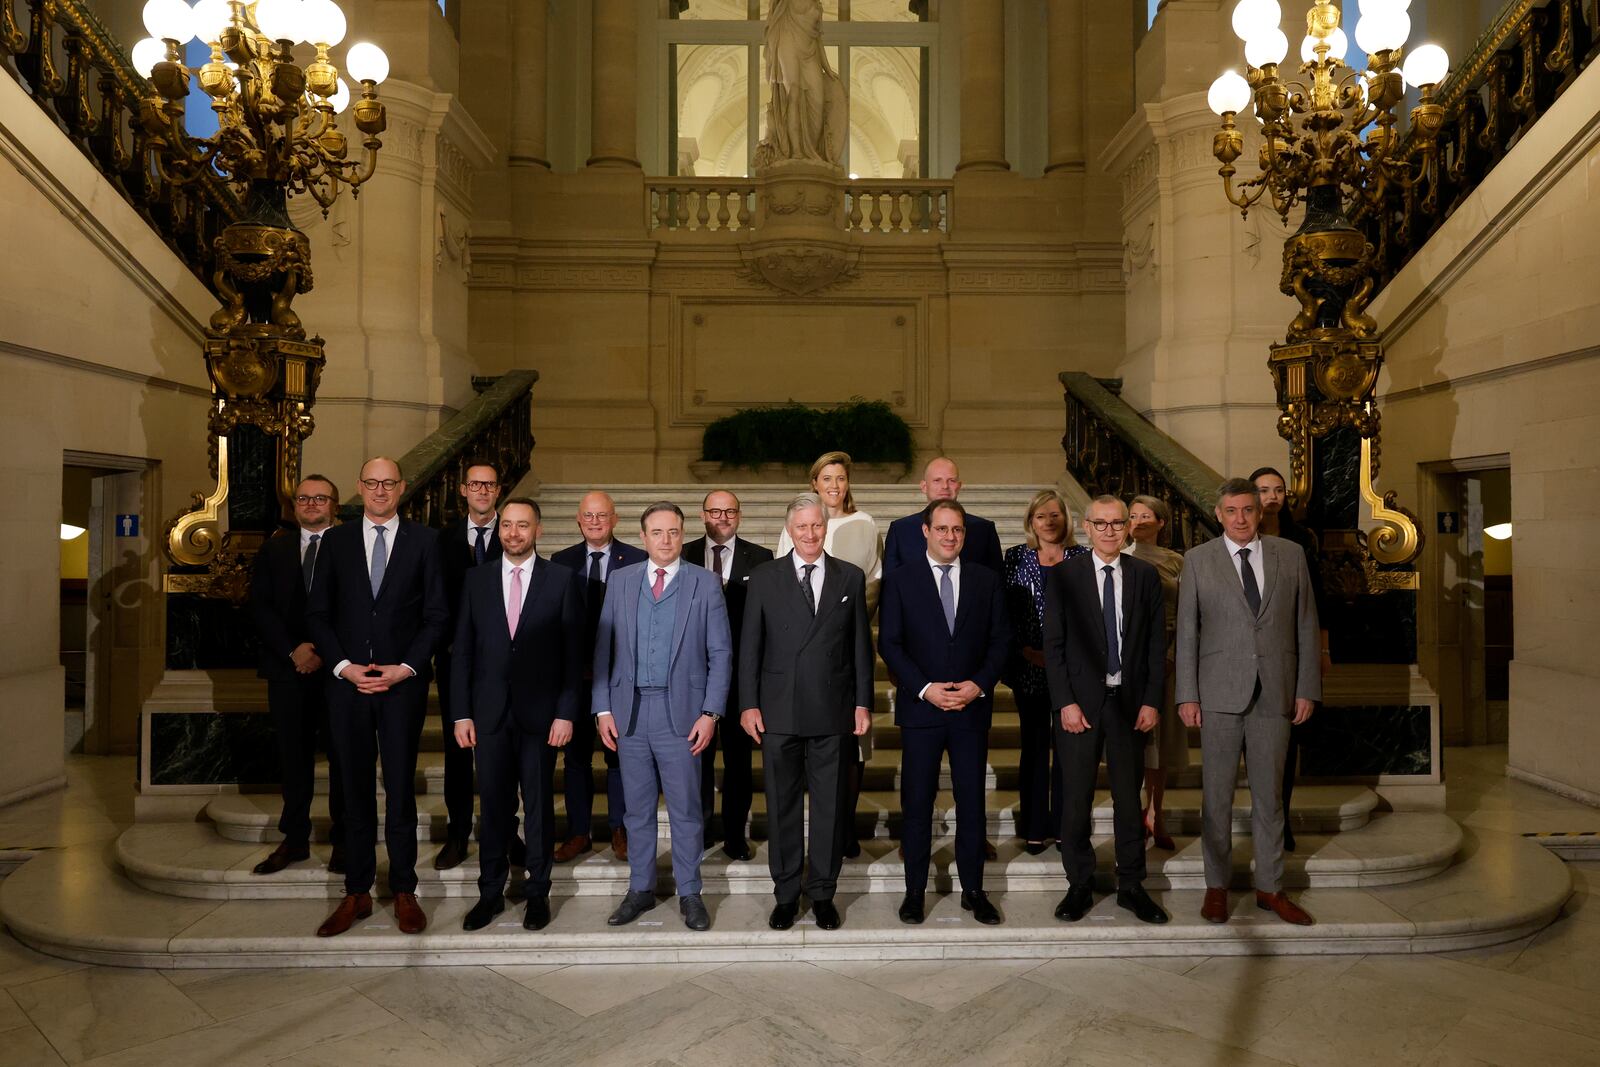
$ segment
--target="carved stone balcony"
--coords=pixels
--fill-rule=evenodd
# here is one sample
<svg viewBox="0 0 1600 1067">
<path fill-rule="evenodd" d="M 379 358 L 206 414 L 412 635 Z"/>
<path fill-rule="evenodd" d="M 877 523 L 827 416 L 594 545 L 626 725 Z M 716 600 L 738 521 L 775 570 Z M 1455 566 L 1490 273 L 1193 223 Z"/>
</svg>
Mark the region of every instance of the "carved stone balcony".
<svg viewBox="0 0 1600 1067">
<path fill-rule="evenodd" d="M 732 234 L 760 228 L 762 215 L 780 213 L 791 201 L 768 202 L 773 183 L 766 175 L 753 178 L 716 178 L 682 177 L 647 179 L 645 208 L 647 229 L 654 235 L 664 231 Z M 831 185 L 844 204 L 844 231 L 873 235 L 950 234 L 953 182 L 946 180 L 852 180 L 839 178 L 822 181 Z"/>
</svg>

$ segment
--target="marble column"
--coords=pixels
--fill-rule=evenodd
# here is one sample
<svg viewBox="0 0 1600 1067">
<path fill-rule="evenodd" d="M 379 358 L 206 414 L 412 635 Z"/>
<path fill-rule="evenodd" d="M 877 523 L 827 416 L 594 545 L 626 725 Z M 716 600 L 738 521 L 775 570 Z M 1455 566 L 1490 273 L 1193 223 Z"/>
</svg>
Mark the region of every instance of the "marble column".
<svg viewBox="0 0 1600 1067">
<path fill-rule="evenodd" d="M 512 77 L 512 109 L 509 152 L 509 161 L 514 166 L 534 165 L 549 168 L 547 140 L 547 62 L 548 0 L 527 0 L 512 7 L 513 52 Z"/>
<path fill-rule="evenodd" d="M 965 0 L 961 7 L 961 123 L 961 154 L 956 170 L 1008 170 L 1010 166 L 1005 153 L 1004 48 L 1004 12 L 1002 0 Z"/>
<path fill-rule="evenodd" d="M 1048 9 L 1048 67 L 1047 76 L 1049 155 L 1045 173 L 1059 170 L 1080 171 L 1084 169 L 1083 109 L 1084 105 L 1082 44 L 1084 31 L 1084 0 L 1053 0 Z"/>
<path fill-rule="evenodd" d="M 637 59 L 637 6 L 634 0 L 593 0 L 592 44 L 591 151 L 587 163 L 591 166 L 638 168 L 636 100 Z"/>
</svg>

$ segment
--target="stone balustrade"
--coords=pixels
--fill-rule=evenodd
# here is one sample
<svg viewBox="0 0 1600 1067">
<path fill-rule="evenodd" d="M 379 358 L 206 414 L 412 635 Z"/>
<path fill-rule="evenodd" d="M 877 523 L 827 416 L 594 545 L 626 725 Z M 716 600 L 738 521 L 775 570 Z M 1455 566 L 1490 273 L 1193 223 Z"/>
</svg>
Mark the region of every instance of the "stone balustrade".
<svg viewBox="0 0 1600 1067">
<path fill-rule="evenodd" d="M 743 178 L 684 178 L 647 179 L 646 187 L 647 228 L 651 230 L 708 231 L 744 231 L 752 228 L 755 210 L 755 200 L 759 182 Z"/>
<path fill-rule="evenodd" d="M 646 222 L 648 231 L 738 232 L 761 228 L 758 198 L 763 197 L 767 182 L 761 178 L 711 178 L 683 177 L 646 179 Z M 950 233 L 952 182 L 932 180 L 852 181 L 840 179 L 837 184 L 844 197 L 846 230 L 868 234 Z"/>
<path fill-rule="evenodd" d="M 847 186 L 847 217 L 849 230 L 871 234 L 916 233 L 948 233 L 950 229 L 950 203 L 953 183 L 948 181 L 924 180 L 900 180 L 891 182 L 852 181 Z"/>
</svg>

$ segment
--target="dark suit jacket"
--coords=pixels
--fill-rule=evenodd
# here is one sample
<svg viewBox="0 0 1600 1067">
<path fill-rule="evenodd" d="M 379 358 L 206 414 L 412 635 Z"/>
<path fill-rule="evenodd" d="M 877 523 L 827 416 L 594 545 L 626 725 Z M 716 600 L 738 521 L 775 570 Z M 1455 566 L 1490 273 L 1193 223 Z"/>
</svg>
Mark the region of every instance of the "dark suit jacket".
<svg viewBox="0 0 1600 1067">
<path fill-rule="evenodd" d="M 447 601 L 453 620 L 460 604 L 464 580 L 467 574 L 476 564 L 474 549 L 467 539 L 468 519 L 464 516 L 440 531 L 441 560 L 443 567 Z M 486 563 L 500 559 L 503 553 L 498 534 L 498 521 L 492 524 L 490 534 L 486 539 Z M 449 649 L 453 638 L 454 624 L 447 630 L 443 648 Z"/>
<path fill-rule="evenodd" d="M 1092 726 L 1100 721 L 1105 700 L 1107 653 L 1098 557 L 1091 551 L 1054 565 L 1047 582 L 1043 650 L 1052 706 L 1056 710 L 1077 703 Z M 1120 695 L 1123 711 L 1132 716 L 1145 704 L 1162 710 L 1164 702 L 1166 648 L 1164 603 L 1159 574 L 1153 565 L 1124 553 L 1120 559 L 1123 570 L 1122 621 L 1119 648 L 1122 681 Z"/>
<path fill-rule="evenodd" d="M 927 552 L 927 541 L 922 531 L 923 519 L 921 511 L 893 521 L 886 534 L 882 573 L 886 576 L 898 567 L 925 559 Z M 1003 555 L 995 525 L 992 521 L 968 512 L 965 520 L 966 534 L 960 558 L 963 565 L 972 564 L 988 568 L 998 575 L 1003 573 Z"/>
<path fill-rule="evenodd" d="M 515 636 L 508 632 L 500 561 L 466 571 L 459 614 L 454 634 L 451 712 L 454 721 L 471 718 L 480 731 L 497 732 L 510 716 L 523 731 L 542 741 L 553 719 L 574 720 L 588 651 L 581 638 L 582 598 L 579 579 L 569 570 L 534 557 Z"/>
<path fill-rule="evenodd" d="M 733 639 L 736 664 L 749 578 L 756 567 L 775 558 L 772 551 L 747 539 L 736 537 L 732 547 L 733 554 L 729 580 L 723 586 Z M 682 554 L 683 560 L 701 566 L 706 557 L 708 538 L 701 537 L 685 544 Z M 736 703 L 737 691 L 729 693 Z"/>
<path fill-rule="evenodd" d="M 1010 650 L 1011 635 L 1001 577 L 986 568 L 962 563 L 953 635 L 947 628 L 935 578 L 926 563 L 912 563 L 886 575 L 880 596 L 879 651 L 897 683 L 896 722 L 903 727 L 926 727 L 947 724 L 987 731 L 992 716 L 993 695 Z M 984 693 L 958 712 L 945 711 L 917 696 L 930 681 L 973 681 Z"/>
<path fill-rule="evenodd" d="M 603 595 L 589 597 L 587 577 L 590 562 L 589 555 L 591 550 L 586 542 L 581 542 L 553 554 L 549 561 L 578 573 L 585 597 L 585 629 L 589 650 L 585 654 L 586 660 L 592 651 L 604 599 Z M 641 549 L 614 539 L 611 546 L 607 573 L 608 577 L 622 567 L 647 560 L 649 555 Z"/>
<path fill-rule="evenodd" d="M 740 709 L 760 708 L 767 731 L 805 736 L 853 733 L 855 707 L 873 708 L 874 659 L 866 607 L 865 578 L 859 567 L 825 554 L 821 595 L 815 616 L 811 613 L 797 578 L 791 552 L 758 566 L 750 577 L 744 611 L 737 673 Z"/>
<path fill-rule="evenodd" d="M 389 549 L 383 583 L 375 599 L 371 591 L 363 537 L 365 517 L 330 529 L 320 545 L 308 608 L 308 624 L 313 640 L 328 670 L 344 659 L 363 665 L 370 661 L 381 665 L 406 664 L 416 671 L 424 689 L 431 673 L 431 658 L 444 637 L 450 619 L 439 552 L 438 531 L 402 517 Z"/>
<path fill-rule="evenodd" d="M 258 551 L 252 574 L 248 609 L 259 643 L 258 677 L 274 681 L 288 681 L 300 677 L 290 658 L 292 651 L 302 643 L 312 640 L 306 619 L 307 598 L 300 554 L 300 528 L 296 527 L 277 532 Z"/>
</svg>

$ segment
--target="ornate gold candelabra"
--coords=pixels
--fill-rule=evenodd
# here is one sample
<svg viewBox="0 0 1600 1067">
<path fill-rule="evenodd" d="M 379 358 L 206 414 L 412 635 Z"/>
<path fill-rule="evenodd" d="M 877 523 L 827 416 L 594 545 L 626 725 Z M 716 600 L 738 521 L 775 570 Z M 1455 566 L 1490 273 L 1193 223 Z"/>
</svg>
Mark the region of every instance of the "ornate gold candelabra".
<svg viewBox="0 0 1600 1067">
<path fill-rule="evenodd" d="M 174 567 L 167 590 L 242 599 L 254 550 L 291 510 L 290 498 L 299 479 L 301 444 L 314 428 L 311 412 L 324 359 L 322 338 L 308 335 L 291 302 L 313 287 L 309 241 L 287 216 L 287 196 L 309 193 L 325 214 L 346 185 L 354 196 L 375 171 L 387 115 L 376 89 L 388 74 L 388 59 L 371 43 L 355 43 L 345 52 L 345 70 L 361 87 L 355 101 L 329 54 L 345 37 L 346 19 L 334 0 L 203 0 L 192 9 L 181 0 L 149 0 L 143 11 L 150 37 L 133 48 L 133 61 L 153 89 L 140 103 L 140 124 L 148 136 L 151 162 L 168 182 L 183 184 L 219 174 L 238 188 L 248 209 L 217 236 L 214 286 L 222 305 L 211 315 L 204 352 L 214 395 L 207 425 L 214 490 L 194 494 L 194 506 L 169 521 L 164 548 Z M 207 139 L 194 138 L 185 129 L 185 104 L 195 75 L 216 116 L 219 131 Z M 193 36 L 210 47 L 209 60 L 193 71 L 183 61 L 183 46 Z M 362 155 L 353 159 L 339 118 L 347 109 L 361 138 Z M 295 56 L 297 45 L 314 56 L 304 64 Z"/>
<path fill-rule="evenodd" d="M 1369 55 L 1365 72 L 1344 63 L 1349 43 L 1332 0 L 1317 0 L 1307 13 L 1298 80 L 1287 80 L 1282 69 L 1289 46 L 1276 0 L 1241 0 L 1233 12 L 1234 32 L 1245 42 L 1246 76 L 1228 70 L 1211 85 L 1209 103 L 1222 119 L 1213 146 L 1226 197 L 1245 215 L 1265 198 L 1286 224 L 1292 209 L 1304 205 L 1304 221 L 1285 242 L 1280 290 L 1301 304 L 1281 344 L 1273 345 L 1269 360 L 1281 413 L 1277 428 L 1291 447 L 1290 504 L 1323 536 L 1326 581 L 1347 596 L 1416 586 L 1410 564 L 1420 552 L 1422 536 L 1414 515 L 1374 491 L 1381 431 L 1375 389 L 1383 357 L 1375 321 L 1365 312 L 1374 292 L 1377 251 L 1357 225 L 1376 212 L 1400 212 L 1404 220 L 1436 208 L 1438 169 L 1437 137 L 1446 115 L 1433 96 L 1449 67 L 1441 48 L 1427 43 L 1406 54 L 1403 47 L 1410 31 L 1409 0 L 1363 0 L 1355 41 Z M 1238 182 L 1235 163 L 1244 153 L 1245 139 L 1235 120 L 1248 110 L 1259 130 L 1258 174 Z M 1404 100 L 1407 82 L 1419 87 L 1420 99 L 1411 109 L 1409 139 L 1398 132 L 1396 108 Z M 1358 529 L 1363 499 L 1381 524 L 1370 536 Z"/>
</svg>

